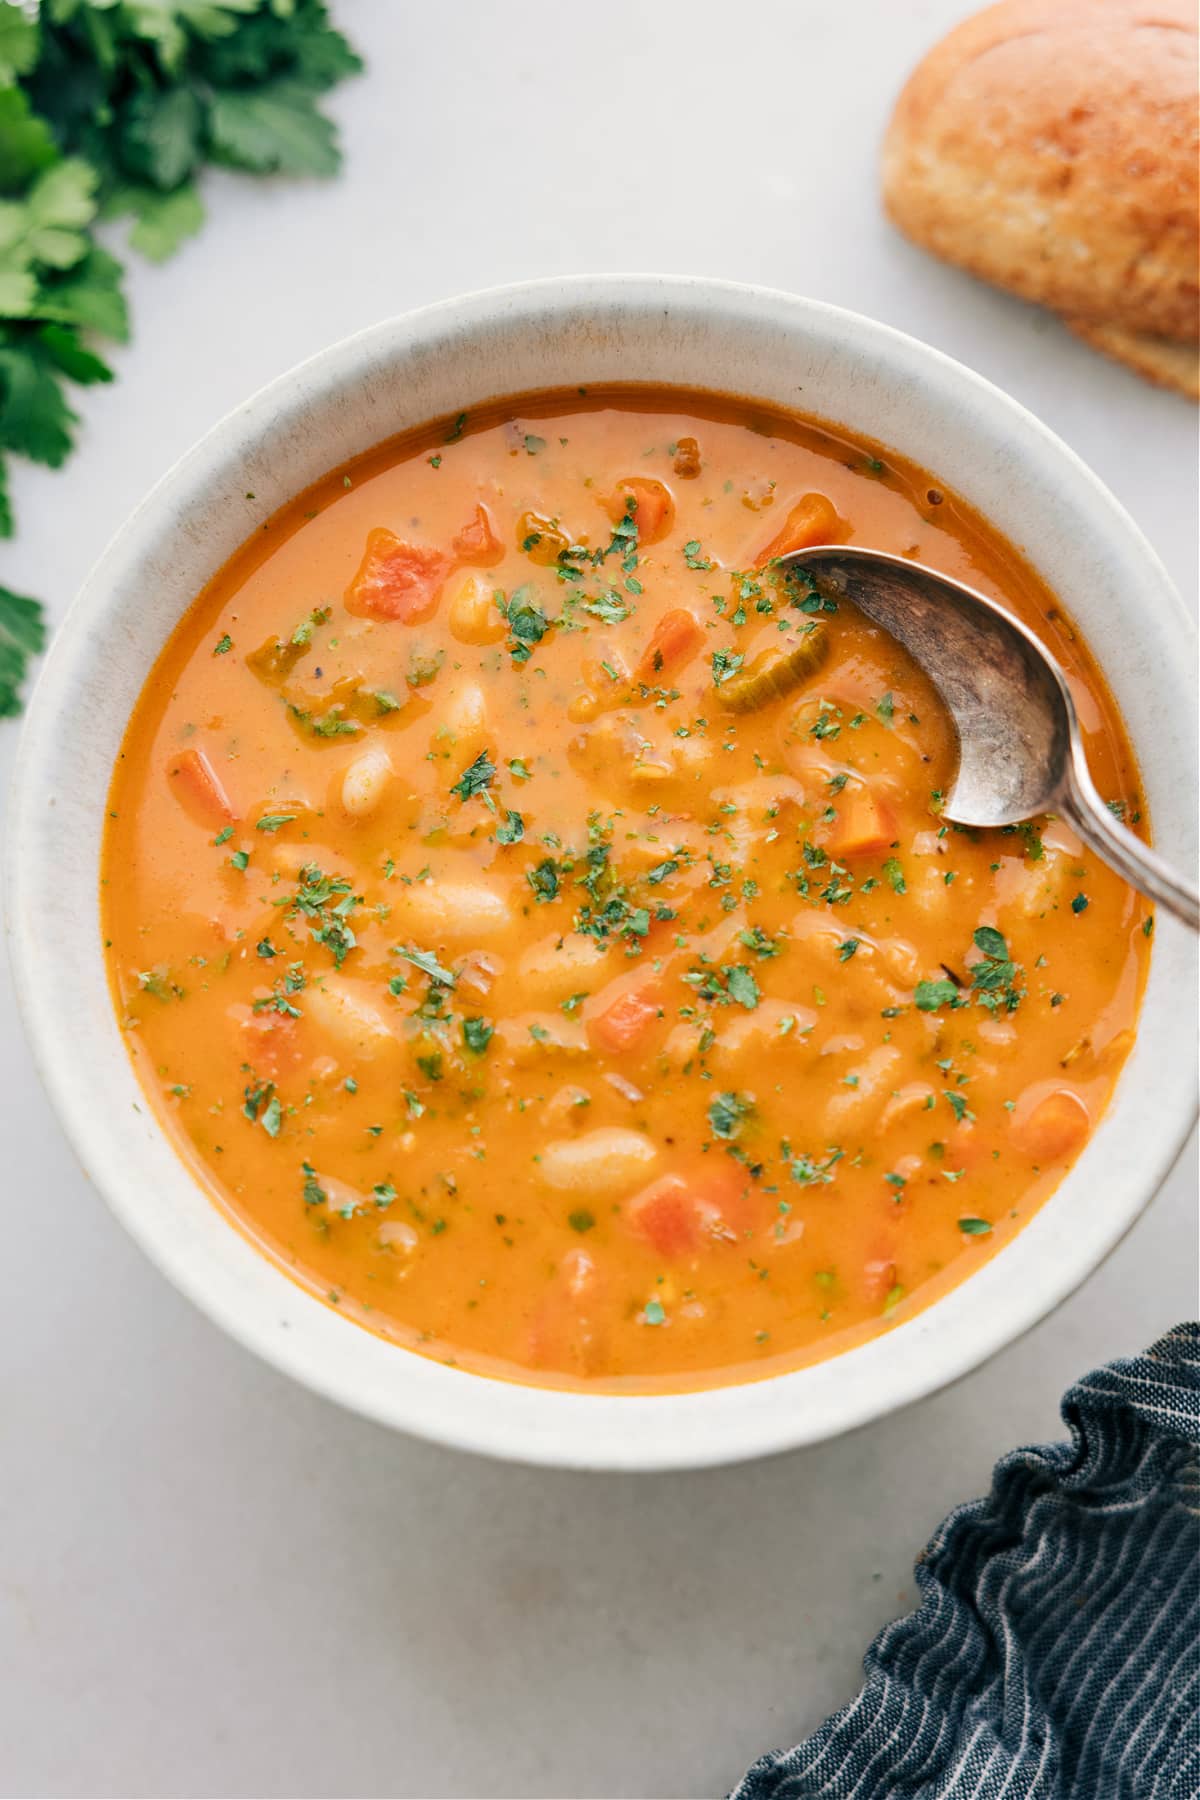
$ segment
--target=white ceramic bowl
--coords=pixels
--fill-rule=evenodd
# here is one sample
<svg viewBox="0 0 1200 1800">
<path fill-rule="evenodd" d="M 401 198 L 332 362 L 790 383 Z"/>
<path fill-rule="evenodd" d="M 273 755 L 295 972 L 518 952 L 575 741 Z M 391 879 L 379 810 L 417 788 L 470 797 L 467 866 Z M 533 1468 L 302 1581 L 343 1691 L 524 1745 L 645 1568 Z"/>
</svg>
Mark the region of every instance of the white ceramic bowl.
<svg viewBox="0 0 1200 1800">
<path fill-rule="evenodd" d="M 889 1412 L 962 1375 L 1043 1317 L 1091 1272 L 1146 1206 L 1176 1155 L 1194 1112 L 1190 982 L 1192 946 L 1161 914 L 1139 1036 L 1108 1113 L 1075 1169 L 1014 1243 L 951 1293 L 881 1338 L 819 1365 L 756 1383 L 668 1397 L 595 1396 L 499 1382 L 445 1367 L 370 1335 L 305 1292 L 230 1227 L 185 1170 L 144 1105 L 110 1005 L 99 939 L 98 866 L 107 785 L 125 722 L 159 649 L 195 593 L 246 535 L 245 491 L 268 513 L 333 466 L 400 430 L 496 396 L 548 387 L 626 379 L 731 391 L 816 414 L 895 447 L 953 485 L 1027 554 L 1085 631 L 1104 666 L 1137 747 L 1157 837 L 1182 864 L 1193 851 L 1194 696 L 1188 620 L 1158 560 L 1125 513 L 1076 456 L 1006 395 L 936 351 L 860 316 L 792 296 L 703 280 L 599 277 L 541 282 L 457 299 L 377 326 L 316 356 L 221 421 L 154 489 L 105 551 L 60 630 L 32 702 L 16 774 L 8 922 L 19 996 L 39 1069 L 78 1156 L 115 1213 L 168 1277 L 235 1338 L 310 1387 L 387 1424 L 500 1457 L 573 1467 L 647 1469 L 718 1464 L 820 1440 Z"/>
</svg>

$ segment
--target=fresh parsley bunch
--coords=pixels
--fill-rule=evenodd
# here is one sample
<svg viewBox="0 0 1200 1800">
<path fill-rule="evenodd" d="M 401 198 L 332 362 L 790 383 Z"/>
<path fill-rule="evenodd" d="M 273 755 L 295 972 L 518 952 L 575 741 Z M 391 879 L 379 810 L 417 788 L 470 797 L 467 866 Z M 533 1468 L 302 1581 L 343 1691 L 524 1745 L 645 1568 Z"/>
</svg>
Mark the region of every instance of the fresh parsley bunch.
<svg viewBox="0 0 1200 1800">
<path fill-rule="evenodd" d="M 164 259 L 201 226 L 205 214 L 195 179 L 208 162 L 260 174 L 333 174 L 340 162 L 334 127 L 318 109 L 317 96 L 362 65 L 346 41 L 330 24 L 325 0 L 42 0 L 41 7 L 0 0 L 0 538 L 14 531 L 5 473 L 11 453 L 57 468 L 72 449 L 75 419 L 68 387 L 110 380 L 113 372 L 90 345 L 95 337 L 124 342 L 129 332 L 120 261 L 95 240 L 98 222 L 132 218 L 129 245 L 154 261 Z M 0 718 L 19 711 L 18 689 L 29 657 L 43 646 L 44 624 L 39 603 L 0 587 Z"/>
</svg>

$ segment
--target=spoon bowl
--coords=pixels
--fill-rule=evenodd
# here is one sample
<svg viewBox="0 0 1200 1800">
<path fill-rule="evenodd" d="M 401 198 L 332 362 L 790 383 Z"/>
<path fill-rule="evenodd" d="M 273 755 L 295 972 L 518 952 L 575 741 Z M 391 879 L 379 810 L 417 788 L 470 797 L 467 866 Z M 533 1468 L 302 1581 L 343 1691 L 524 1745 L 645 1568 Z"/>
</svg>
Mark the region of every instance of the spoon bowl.
<svg viewBox="0 0 1200 1800">
<path fill-rule="evenodd" d="M 1062 668 L 1032 632 L 1008 610 L 972 588 L 908 558 L 856 546 L 821 545 L 782 557 L 782 566 L 806 569 L 822 591 L 846 599 L 895 638 L 932 679 L 952 716 L 959 738 L 959 764 L 942 810 L 948 821 L 970 827 L 1011 826 L 1050 811 L 1062 815 L 1087 845 L 1129 883 L 1195 929 L 1200 929 L 1200 898 L 1194 888 L 1120 822 L 1098 793 L 1090 777 L 1076 710 Z"/>
</svg>

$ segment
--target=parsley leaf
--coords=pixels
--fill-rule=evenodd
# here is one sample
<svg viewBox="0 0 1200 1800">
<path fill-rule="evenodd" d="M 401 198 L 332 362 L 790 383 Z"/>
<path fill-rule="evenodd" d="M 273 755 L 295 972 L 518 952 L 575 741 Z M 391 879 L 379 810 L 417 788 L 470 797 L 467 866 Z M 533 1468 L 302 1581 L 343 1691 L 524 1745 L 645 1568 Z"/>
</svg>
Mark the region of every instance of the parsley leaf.
<svg viewBox="0 0 1200 1800">
<path fill-rule="evenodd" d="M 726 985 L 730 998 L 748 1010 L 752 1010 L 757 1006 L 761 996 L 759 988 L 751 970 L 746 965 L 734 965 L 727 971 Z"/>
<path fill-rule="evenodd" d="M 432 981 L 450 989 L 456 984 L 457 975 L 444 968 L 438 961 L 434 953 L 404 946 L 392 946 L 393 952 L 427 975 Z"/>
<path fill-rule="evenodd" d="M 485 749 L 474 760 L 452 786 L 450 791 L 465 802 L 475 795 L 485 792 L 496 773 L 496 768 Z"/>
<path fill-rule="evenodd" d="M 207 113 L 208 142 L 213 160 L 256 174 L 335 174 L 340 162 L 334 126 L 317 109 L 311 89 L 293 80 L 280 79 L 255 90 L 235 89 L 215 94 Z"/>
<path fill-rule="evenodd" d="M 474 1054 L 481 1055 L 485 1053 L 493 1035 L 494 1027 L 480 1016 L 462 1019 L 462 1033 L 465 1045 Z"/>
<path fill-rule="evenodd" d="M 753 1103 L 749 1095 L 736 1092 L 725 1092 L 717 1096 L 708 1106 L 707 1115 L 710 1126 L 715 1136 L 727 1140 L 735 1139 L 740 1133 L 742 1123 L 753 1113 Z"/>
<path fill-rule="evenodd" d="M 733 676 L 742 666 L 745 660 L 744 654 L 723 649 L 713 650 L 711 658 L 712 675 L 714 686 L 720 687 Z"/>
<path fill-rule="evenodd" d="M 323 0 L 58 0 L 37 8 L 0 5 L 0 533 L 12 535 L 5 463 L 11 453 L 57 468 L 71 451 L 76 421 L 67 385 L 109 381 L 113 372 L 81 334 L 124 340 L 129 332 L 119 261 L 94 241 L 99 221 L 132 217 L 131 246 L 156 261 L 170 254 L 204 219 L 195 179 L 207 161 L 267 173 L 330 174 L 339 163 L 334 128 L 316 108 L 320 93 L 362 65 L 329 20 Z M 35 604 L 0 591 L 0 717 L 15 714 L 24 663 L 42 642 Z"/>
<path fill-rule="evenodd" d="M 25 676 L 29 660 L 43 648 L 46 636 L 43 609 L 38 601 L 0 587 L 0 718 L 16 716 L 20 710 L 19 687 Z"/>
<path fill-rule="evenodd" d="M 993 927 L 982 926 L 973 933 L 973 944 L 981 953 L 981 957 L 971 968 L 972 989 L 978 1001 L 990 1011 L 1014 1012 L 1024 995 L 1024 990 L 1018 986 L 1020 971 L 1011 958 L 1003 935 Z"/>
<path fill-rule="evenodd" d="M 918 983 L 914 992 L 914 1002 L 919 1011 L 930 1013 L 935 1012 L 945 1007 L 954 1006 L 958 999 L 958 990 L 951 980 L 923 980 Z"/>
</svg>

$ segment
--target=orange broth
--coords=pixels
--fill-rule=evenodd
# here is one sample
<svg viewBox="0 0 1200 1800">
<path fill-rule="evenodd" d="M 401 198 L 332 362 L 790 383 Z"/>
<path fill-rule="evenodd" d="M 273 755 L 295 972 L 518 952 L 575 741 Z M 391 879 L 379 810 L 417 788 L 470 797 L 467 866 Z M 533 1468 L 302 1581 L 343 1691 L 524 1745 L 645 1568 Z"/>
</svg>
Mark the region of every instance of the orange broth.
<svg viewBox="0 0 1200 1800">
<path fill-rule="evenodd" d="M 380 446 L 268 518 L 197 599 L 170 639 L 133 713 L 113 778 L 102 874 L 103 926 L 115 1001 L 140 1080 L 168 1137 L 229 1217 L 289 1273 L 357 1322 L 421 1352 L 491 1375 L 628 1392 L 684 1390 L 779 1372 L 884 1331 L 981 1266 L 1049 1196 L 1097 1124 L 1132 1041 L 1150 952 L 1150 910 L 1055 818 L 996 833 L 949 828 L 938 811 L 956 762 L 954 731 L 931 684 L 891 638 L 771 558 L 831 537 L 912 555 L 1000 597 L 1038 631 L 1067 669 L 1098 787 L 1136 825 L 1141 819 L 1135 759 L 1096 662 L 1026 561 L 953 492 L 891 451 L 753 404 L 706 394 L 631 388 L 525 396 Z"/>
</svg>

